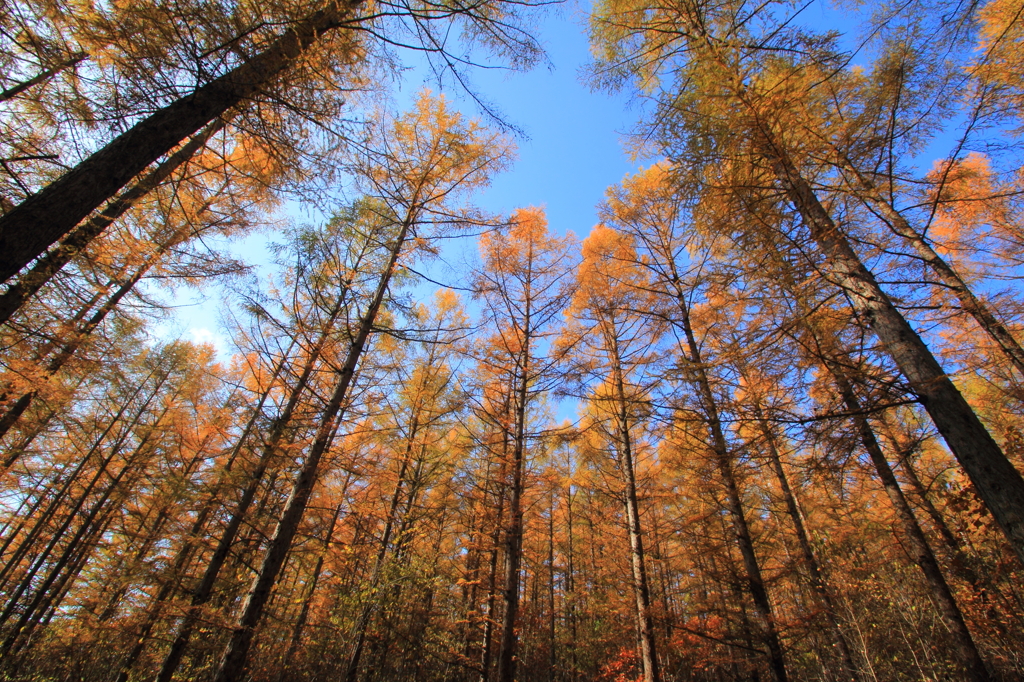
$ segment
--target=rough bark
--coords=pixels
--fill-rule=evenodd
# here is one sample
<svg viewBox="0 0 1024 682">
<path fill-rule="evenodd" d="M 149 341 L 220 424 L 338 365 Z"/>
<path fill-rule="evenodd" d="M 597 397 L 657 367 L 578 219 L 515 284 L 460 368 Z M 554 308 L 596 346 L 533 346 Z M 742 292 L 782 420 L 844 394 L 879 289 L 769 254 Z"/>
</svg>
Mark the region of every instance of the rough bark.
<svg viewBox="0 0 1024 682">
<path fill-rule="evenodd" d="M 926 238 L 919 232 L 882 195 L 869 177 L 859 171 L 851 160 L 845 159 L 845 170 L 853 174 L 859 186 L 859 194 L 895 233 L 909 242 L 917 252 L 922 261 L 926 263 L 938 277 L 940 282 L 957 298 L 963 311 L 970 315 L 998 346 L 1024 379 L 1024 350 L 1006 327 L 998 319 L 987 304 L 976 296 L 958 272 L 936 252 Z"/>
<path fill-rule="evenodd" d="M 854 415 L 853 419 L 862 443 L 874 466 L 885 491 L 891 502 L 908 544 L 912 560 L 919 566 L 931 591 L 931 595 L 952 637 L 954 648 L 968 678 L 974 682 L 987 682 L 991 679 L 967 625 L 930 546 L 866 417 L 861 403 L 843 369 L 834 359 L 828 358 L 823 361 L 835 382 L 846 407 Z"/>
<path fill-rule="evenodd" d="M 824 274 L 847 294 L 857 314 L 872 329 L 920 399 L 941 434 L 997 521 L 1017 555 L 1024 561 L 1024 478 L 1007 458 L 925 344 L 881 288 L 874 276 L 863 264 L 845 236 L 819 201 L 814 191 L 783 150 L 765 132 L 760 151 L 772 167 L 777 180 L 801 215 L 813 238 L 828 260 L 829 270 Z"/>
<path fill-rule="evenodd" d="M 5 282 L 49 248 L 146 168 L 187 137 L 256 93 L 279 76 L 324 34 L 340 27 L 349 21 L 363 0 L 333 0 L 322 8 L 287 30 L 263 52 L 216 79 L 154 113 L 117 137 L 66 174 L 0 217 L 0 281 Z"/>
<path fill-rule="evenodd" d="M 22 305 L 45 285 L 71 260 L 82 251 L 111 224 L 123 215 L 143 197 L 162 183 L 175 171 L 192 158 L 224 124 L 219 118 L 202 131 L 104 208 L 102 212 L 80 225 L 66 236 L 56 248 L 45 253 L 0 295 L 0 323 L 6 322 Z"/>
<path fill-rule="evenodd" d="M 156 265 L 167 251 L 182 242 L 188 232 L 183 228 L 178 230 L 160 245 L 107 300 L 89 319 L 85 321 L 46 363 L 45 370 L 46 377 L 52 377 L 72 358 L 81 346 L 104 320 L 117 306 L 124 297 L 130 293 L 152 267 Z M 17 422 L 38 395 L 38 391 L 29 391 L 18 398 L 0 417 L 0 439 L 4 436 Z M 3 467 L 8 468 L 15 463 L 20 452 L 13 452 L 4 460 Z M 42 353 L 47 353 L 53 348 L 47 347 Z M 91 304 L 82 309 L 87 311 L 91 308 Z M 113 281 L 106 286 L 113 286 Z"/>
</svg>

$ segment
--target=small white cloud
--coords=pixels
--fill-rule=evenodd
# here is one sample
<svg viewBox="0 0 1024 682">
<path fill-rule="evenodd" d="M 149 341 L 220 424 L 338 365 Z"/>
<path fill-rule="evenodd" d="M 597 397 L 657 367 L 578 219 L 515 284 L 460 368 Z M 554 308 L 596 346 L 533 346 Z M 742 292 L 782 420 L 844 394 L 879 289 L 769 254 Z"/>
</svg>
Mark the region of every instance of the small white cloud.
<svg viewBox="0 0 1024 682">
<path fill-rule="evenodd" d="M 224 360 L 231 355 L 227 340 L 220 334 L 204 327 L 198 328 L 194 327 L 189 329 L 189 333 L 193 342 L 199 344 L 208 344 L 213 346 L 220 360 Z"/>
<path fill-rule="evenodd" d="M 198 343 L 209 343 L 216 346 L 219 339 L 217 334 L 206 328 L 191 328 L 189 331 L 192 337 L 193 342 Z"/>
</svg>

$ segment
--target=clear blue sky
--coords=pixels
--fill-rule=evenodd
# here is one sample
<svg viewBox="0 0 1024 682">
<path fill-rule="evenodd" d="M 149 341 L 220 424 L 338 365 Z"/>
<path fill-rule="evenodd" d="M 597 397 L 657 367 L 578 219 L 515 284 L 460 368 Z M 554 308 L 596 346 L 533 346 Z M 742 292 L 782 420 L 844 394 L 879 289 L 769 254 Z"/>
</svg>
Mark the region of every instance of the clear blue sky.
<svg viewBox="0 0 1024 682">
<path fill-rule="evenodd" d="M 560 233 L 571 230 L 579 237 L 586 237 L 596 220 L 595 206 L 603 198 L 605 189 L 636 169 L 629 161 L 620 143 L 620 134 L 629 130 L 639 114 L 625 96 L 603 92 L 593 92 L 581 81 L 580 70 L 590 60 L 587 39 L 580 22 L 569 17 L 571 7 L 559 13 L 552 12 L 540 26 L 537 34 L 549 56 L 551 69 L 540 66 L 526 73 L 491 71 L 476 74 L 475 83 L 488 102 L 494 103 L 510 122 L 523 130 L 529 139 L 519 140 L 519 159 L 511 171 L 496 178 L 492 188 L 478 200 L 485 208 L 502 213 L 525 205 L 542 205 L 546 207 L 551 229 Z M 469 113 L 473 106 L 462 97 L 463 108 Z"/>
</svg>

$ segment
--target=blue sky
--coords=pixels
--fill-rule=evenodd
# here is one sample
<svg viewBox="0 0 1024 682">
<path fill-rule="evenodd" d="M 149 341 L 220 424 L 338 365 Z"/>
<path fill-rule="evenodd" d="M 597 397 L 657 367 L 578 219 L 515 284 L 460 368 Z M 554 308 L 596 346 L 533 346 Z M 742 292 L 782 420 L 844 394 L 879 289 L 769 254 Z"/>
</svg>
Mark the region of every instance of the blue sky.
<svg viewBox="0 0 1024 682">
<path fill-rule="evenodd" d="M 535 33 L 548 53 L 550 67 L 542 65 L 530 71 L 482 70 L 473 73 L 473 85 L 482 98 L 499 110 L 505 120 L 525 133 L 518 141 L 518 158 L 511 170 L 495 178 L 491 186 L 477 197 L 477 203 L 490 212 L 507 213 L 520 206 L 544 206 L 552 230 L 559 233 L 571 231 L 583 239 L 596 222 L 596 206 L 603 198 L 606 189 L 637 169 L 622 149 L 622 134 L 628 131 L 640 115 L 626 95 L 593 91 L 581 81 L 580 72 L 590 57 L 583 26 L 571 6 L 549 12 Z M 214 343 L 223 358 L 230 354 L 230 343 L 220 328 L 221 293 L 215 286 L 199 292 L 180 290 L 175 315 L 156 333 L 163 338 L 183 337 L 193 341 Z M 234 249 L 240 256 L 259 262 L 266 260 L 265 246 L 274 236 L 262 232 L 246 239 Z M 423 86 L 437 90 L 436 84 L 423 81 L 422 72 L 411 70 L 401 85 L 397 100 L 408 102 Z M 456 106 L 469 116 L 480 116 L 476 104 L 462 91 L 452 90 L 445 93 Z M 475 251 L 475 245 L 467 242 L 462 248 Z M 310 217 L 294 216 L 301 221 Z"/>
<path fill-rule="evenodd" d="M 525 137 L 518 139 L 518 159 L 511 170 L 495 178 L 491 187 L 477 197 L 477 203 L 491 212 L 505 214 L 524 206 L 544 206 L 553 232 L 571 231 L 583 239 L 596 222 L 596 208 L 607 188 L 638 168 L 623 149 L 622 138 L 642 115 L 639 107 L 626 94 L 592 90 L 581 80 L 581 70 L 591 60 L 580 6 L 574 3 L 551 9 L 534 33 L 547 51 L 550 66 L 541 65 L 523 74 L 496 69 L 473 71 L 472 82 L 477 93 L 500 112 L 505 120 L 523 131 Z M 223 357 L 230 353 L 230 345 L 220 328 L 221 291 L 212 286 L 201 292 L 181 290 L 176 315 L 157 332 L 161 338 L 181 337 L 215 344 Z M 820 1 L 802 12 L 803 21 L 814 28 L 837 27 L 851 31 L 846 40 L 851 50 L 855 45 L 857 11 L 839 11 Z M 437 91 L 436 83 L 423 80 L 423 69 L 409 69 L 395 96 L 398 107 L 406 107 L 424 86 Z M 446 272 L 444 266 L 435 266 L 431 272 L 441 281 L 457 283 L 465 278 L 460 252 L 475 253 L 475 244 L 468 241 L 445 252 L 456 270 Z M 275 235 L 261 232 L 242 241 L 234 250 L 240 256 L 255 262 L 267 262 L 265 246 Z M 479 108 L 463 90 L 450 89 L 443 93 L 468 116 L 480 116 Z M 930 149 L 920 165 L 929 168 L 934 156 L 943 156 L 947 149 Z M 316 218 L 285 211 L 299 221 Z M 869 55 L 862 52 L 854 62 L 868 61 Z"/>
<path fill-rule="evenodd" d="M 530 138 L 519 141 L 519 159 L 511 171 L 498 177 L 491 188 L 478 199 L 485 208 L 503 213 L 525 204 L 546 206 L 551 229 L 560 233 L 571 230 L 581 237 L 586 236 L 596 220 L 595 206 L 603 198 L 605 189 L 636 168 L 629 161 L 620 142 L 621 134 L 628 131 L 639 114 L 625 95 L 591 91 L 580 79 L 580 69 L 590 60 L 587 40 L 580 22 L 568 16 L 571 9 L 549 16 L 537 32 L 551 60 L 551 68 L 538 67 L 526 73 L 482 72 L 476 79 L 479 88 L 490 101 Z M 466 102 L 467 114 L 472 105 Z"/>
</svg>

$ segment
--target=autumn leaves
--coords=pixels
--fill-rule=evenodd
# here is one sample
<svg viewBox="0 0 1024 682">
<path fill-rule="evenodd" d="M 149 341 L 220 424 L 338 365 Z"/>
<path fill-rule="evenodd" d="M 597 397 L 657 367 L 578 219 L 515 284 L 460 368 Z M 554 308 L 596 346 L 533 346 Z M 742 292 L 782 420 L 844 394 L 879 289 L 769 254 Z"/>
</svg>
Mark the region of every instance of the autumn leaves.
<svg viewBox="0 0 1024 682">
<path fill-rule="evenodd" d="M 642 139 L 661 159 L 609 190 L 597 224 L 581 244 L 531 207 L 499 219 L 474 208 L 471 196 L 510 163 L 511 141 L 426 93 L 406 113 L 343 121 L 345 89 L 364 89 L 393 47 L 411 36 L 452 70 L 445 22 L 455 18 L 486 43 L 528 61 L 534 43 L 515 29 L 514 5 L 325 4 L 321 6 L 112 3 L 71 19 L 44 3 L 28 3 L 5 57 L 23 78 L 5 89 L 9 156 L 32 169 L 3 179 L 4 203 L 56 180 L 2 218 L 7 227 L 49 208 L 68 215 L 61 244 L 18 272 L 1 298 L 4 373 L 0 381 L 0 439 L 5 472 L 0 534 L 0 667 L 12 678 L 284 680 L 584 680 L 1019 678 L 1022 532 L 1019 305 L 988 282 L 1015 282 L 1022 252 L 1018 180 L 1004 170 L 1016 147 L 992 132 L 1003 157 L 961 153 L 915 176 L 905 162 L 950 111 L 949 88 L 970 83 L 972 113 L 963 148 L 1018 97 L 1016 7 L 993 1 L 977 15 L 986 62 L 948 69 L 935 50 L 959 55 L 973 17 L 927 26 L 927 12 L 878 22 L 885 40 L 871 69 L 851 69 L 833 37 L 800 28 L 786 5 L 610 0 L 594 8 L 599 77 L 653 97 Z M 145 277 L 194 281 L 243 269 L 203 249 L 207 235 L 251 229 L 287 192 L 311 203 L 331 195 L 331 219 L 280 231 L 272 280 L 232 280 L 234 359 L 225 367 L 195 345 L 147 338 Z M 77 130 L 41 121 L 76 121 L 78 87 L 129 137 L 98 140 L 67 182 L 111 185 L 88 200 L 46 170 L 51 145 L 70 155 Z M 416 302 L 409 287 L 450 238 L 474 235 L 480 262 L 461 278 L 473 301 L 446 290 Z M 553 423 L 553 400 L 574 401 L 575 421 Z M 164 141 L 137 143 L 149 125 Z"/>
</svg>

